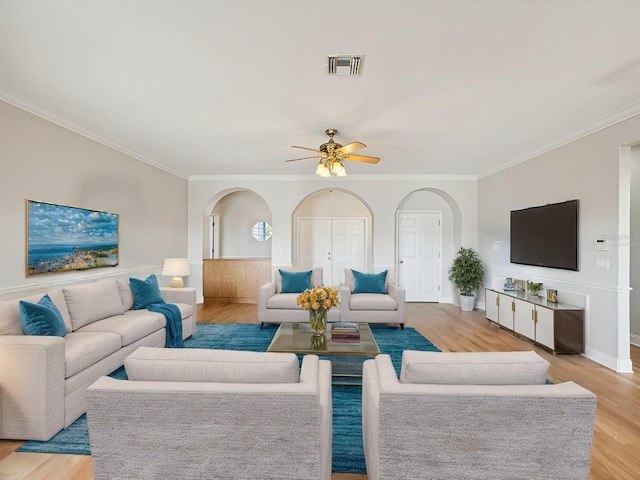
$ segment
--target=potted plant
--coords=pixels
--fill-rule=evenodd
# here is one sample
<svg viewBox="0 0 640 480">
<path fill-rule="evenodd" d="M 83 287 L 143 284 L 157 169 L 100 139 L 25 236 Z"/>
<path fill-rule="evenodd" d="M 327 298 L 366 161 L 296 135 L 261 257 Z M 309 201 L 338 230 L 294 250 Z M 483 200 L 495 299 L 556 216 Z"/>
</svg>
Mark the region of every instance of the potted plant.
<svg viewBox="0 0 640 480">
<path fill-rule="evenodd" d="M 527 281 L 527 290 L 530 295 L 536 297 L 538 297 L 540 292 L 542 289 L 543 283 L 539 282 L 535 282 Z"/>
<path fill-rule="evenodd" d="M 484 269 L 476 251 L 471 248 L 461 247 L 454 258 L 453 263 L 449 271 L 449 278 L 460 292 L 460 300 L 462 311 L 472 311 L 475 303 L 475 293 L 478 287 L 480 286 L 484 276 Z"/>
</svg>

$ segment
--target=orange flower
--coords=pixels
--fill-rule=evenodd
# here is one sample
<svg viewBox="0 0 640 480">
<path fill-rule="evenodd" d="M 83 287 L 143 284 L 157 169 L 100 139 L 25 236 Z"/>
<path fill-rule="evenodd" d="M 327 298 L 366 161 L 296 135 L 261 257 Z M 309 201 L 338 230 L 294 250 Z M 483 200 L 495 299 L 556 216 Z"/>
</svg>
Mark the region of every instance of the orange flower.
<svg viewBox="0 0 640 480">
<path fill-rule="evenodd" d="M 338 292 L 334 289 L 330 287 L 314 287 L 303 292 L 296 298 L 297 305 L 306 310 L 329 310 L 330 308 L 339 304 L 339 299 Z"/>
</svg>

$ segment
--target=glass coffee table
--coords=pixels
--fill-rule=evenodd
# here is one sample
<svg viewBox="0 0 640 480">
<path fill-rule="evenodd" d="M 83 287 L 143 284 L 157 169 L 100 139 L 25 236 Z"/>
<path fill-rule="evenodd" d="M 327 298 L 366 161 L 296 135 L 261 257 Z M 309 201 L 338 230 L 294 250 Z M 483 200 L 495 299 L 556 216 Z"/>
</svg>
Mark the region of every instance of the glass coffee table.
<svg viewBox="0 0 640 480">
<path fill-rule="evenodd" d="M 332 342 L 331 337 L 331 323 L 327 323 L 327 330 L 324 335 L 314 336 L 308 323 L 282 323 L 273 338 L 267 350 L 269 352 L 304 354 L 315 354 L 321 356 L 340 357 L 331 359 L 332 363 L 332 376 L 339 378 L 357 378 L 362 376 L 362 363 L 366 358 L 357 357 L 373 357 L 381 353 L 368 323 L 358 323 L 358 328 L 360 335 L 359 342 Z M 353 383 L 333 380 L 335 384 L 346 385 L 359 385 L 362 383 Z"/>
</svg>

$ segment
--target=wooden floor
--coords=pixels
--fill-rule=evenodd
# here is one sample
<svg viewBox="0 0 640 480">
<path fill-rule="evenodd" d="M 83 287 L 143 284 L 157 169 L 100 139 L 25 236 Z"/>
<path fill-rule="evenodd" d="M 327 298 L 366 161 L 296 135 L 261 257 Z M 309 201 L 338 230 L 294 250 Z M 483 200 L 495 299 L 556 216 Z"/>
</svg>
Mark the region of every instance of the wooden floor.
<svg viewBox="0 0 640 480">
<path fill-rule="evenodd" d="M 616 373 L 579 355 L 553 355 L 494 326 L 484 319 L 484 311 L 462 312 L 459 307 L 445 304 L 420 304 L 412 303 L 407 305 L 406 325 L 414 327 L 444 351 L 497 351 L 534 350 L 550 362 L 550 380 L 557 382 L 572 380 L 594 392 L 598 398 L 598 403 L 590 475 L 590 480 L 634 480 L 640 478 L 640 348 L 632 346 L 632 360 L 636 374 L 622 374 Z M 91 460 L 90 456 L 17 453 L 13 452 L 22 442 L 2 440 L 0 444 L 0 479 L 93 480 Z M 257 306 L 253 304 L 222 304 L 208 302 L 198 307 L 198 321 L 206 323 L 257 323 Z M 333 473 L 332 480 L 366 480 L 366 475 Z"/>
</svg>

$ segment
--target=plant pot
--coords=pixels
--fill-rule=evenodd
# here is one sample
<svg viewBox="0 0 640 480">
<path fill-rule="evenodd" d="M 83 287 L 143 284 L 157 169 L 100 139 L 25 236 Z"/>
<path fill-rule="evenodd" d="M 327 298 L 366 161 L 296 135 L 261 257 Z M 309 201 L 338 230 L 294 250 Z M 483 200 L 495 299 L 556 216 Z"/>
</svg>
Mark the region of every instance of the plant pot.
<svg viewBox="0 0 640 480">
<path fill-rule="evenodd" d="M 462 310 L 465 311 L 473 311 L 475 302 L 475 295 L 470 296 L 466 296 L 461 294 L 460 297 L 460 305 Z"/>
</svg>

